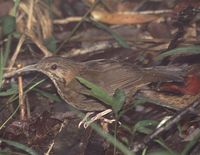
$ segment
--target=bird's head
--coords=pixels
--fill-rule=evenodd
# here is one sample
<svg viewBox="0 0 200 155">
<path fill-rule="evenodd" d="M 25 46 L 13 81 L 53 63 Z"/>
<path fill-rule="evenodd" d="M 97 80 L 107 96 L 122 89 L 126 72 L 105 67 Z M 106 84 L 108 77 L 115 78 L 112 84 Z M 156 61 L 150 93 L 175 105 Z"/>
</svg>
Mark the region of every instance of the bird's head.
<svg viewBox="0 0 200 155">
<path fill-rule="evenodd" d="M 36 64 L 30 65 L 17 70 L 12 73 L 14 75 L 32 71 L 36 71 L 41 72 L 49 77 L 54 83 L 57 81 L 61 81 L 65 83 L 69 83 L 72 79 L 74 79 L 77 74 L 81 68 L 81 66 L 77 63 L 66 58 L 62 57 L 57 57 L 53 56 L 55 57 L 48 57 L 43 59 Z"/>
</svg>

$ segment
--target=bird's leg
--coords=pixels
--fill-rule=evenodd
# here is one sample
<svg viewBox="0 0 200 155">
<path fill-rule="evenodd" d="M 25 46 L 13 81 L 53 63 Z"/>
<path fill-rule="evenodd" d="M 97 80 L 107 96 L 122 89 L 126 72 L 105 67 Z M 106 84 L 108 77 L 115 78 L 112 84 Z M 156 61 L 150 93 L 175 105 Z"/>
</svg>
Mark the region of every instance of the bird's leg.
<svg viewBox="0 0 200 155">
<path fill-rule="evenodd" d="M 88 121 L 88 117 L 94 113 L 95 112 L 90 112 L 86 114 L 86 115 L 83 119 L 79 124 L 78 126 L 80 127 L 83 123 L 84 128 L 86 128 L 92 123 L 95 121 L 100 119 L 104 116 L 113 111 L 111 110 L 113 109 L 108 109 L 106 110 L 101 112 L 97 114 L 89 120 Z M 114 122 L 112 121 L 114 120 L 110 121 L 110 122 Z"/>
</svg>

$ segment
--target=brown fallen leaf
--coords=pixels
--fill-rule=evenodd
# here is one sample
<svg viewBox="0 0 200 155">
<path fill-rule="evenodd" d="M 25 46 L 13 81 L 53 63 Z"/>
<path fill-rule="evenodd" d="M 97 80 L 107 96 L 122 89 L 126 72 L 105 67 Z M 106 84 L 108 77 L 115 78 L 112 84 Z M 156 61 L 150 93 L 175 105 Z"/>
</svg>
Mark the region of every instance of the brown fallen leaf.
<svg viewBox="0 0 200 155">
<path fill-rule="evenodd" d="M 145 23 L 150 22 L 159 18 L 159 16 L 157 15 L 147 14 L 143 14 L 135 12 L 119 12 L 109 13 L 105 11 L 99 11 L 95 10 L 91 12 L 91 15 L 94 20 L 102 22 L 108 24 L 141 24 Z"/>
<path fill-rule="evenodd" d="M 160 106 L 165 107 L 172 109 L 178 110 L 182 108 L 184 108 L 189 105 L 193 103 L 194 101 L 200 97 L 200 93 L 196 95 L 185 95 L 181 96 L 177 95 L 170 95 L 159 92 L 158 92 L 151 90 L 142 90 L 141 93 L 141 95 L 151 100 L 149 101 L 156 104 Z"/>
</svg>

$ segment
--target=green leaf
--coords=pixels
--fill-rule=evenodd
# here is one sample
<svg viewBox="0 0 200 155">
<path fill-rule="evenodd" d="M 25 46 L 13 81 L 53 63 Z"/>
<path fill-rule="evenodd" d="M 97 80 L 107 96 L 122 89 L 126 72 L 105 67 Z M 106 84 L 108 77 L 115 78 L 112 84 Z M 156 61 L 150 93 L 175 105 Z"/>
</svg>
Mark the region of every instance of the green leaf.
<svg viewBox="0 0 200 155">
<path fill-rule="evenodd" d="M 15 31 L 16 25 L 16 18 L 13 16 L 8 16 L 10 15 L 6 16 L 3 18 L 2 25 L 2 30 L 4 35 L 7 35 Z"/>
<path fill-rule="evenodd" d="M 106 91 L 102 88 L 88 81 L 83 78 L 79 77 L 76 77 L 80 83 L 81 83 L 86 86 L 86 87 L 90 89 L 91 93 L 90 91 L 90 95 L 94 97 L 108 105 L 112 106 L 113 100 L 112 96 L 109 96 Z"/>
<path fill-rule="evenodd" d="M 54 36 L 52 36 L 50 37 L 44 41 L 44 43 L 48 50 L 52 52 L 55 52 L 57 48 L 56 44 L 57 42 Z"/>
<path fill-rule="evenodd" d="M 189 46 L 191 47 L 186 47 L 178 48 L 171 50 L 168 51 L 159 55 L 155 58 L 156 61 L 160 61 L 165 58 L 169 56 L 178 55 L 185 55 L 185 54 L 189 55 L 200 54 L 200 46 Z"/>
<path fill-rule="evenodd" d="M 88 88 L 90 89 L 90 94 L 86 94 L 89 95 L 90 95 L 96 98 L 106 104 L 112 107 L 112 109 L 116 115 L 117 116 L 119 116 L 118 113 L 122 108 L 126 98 L 125 93 L 123 90 L 117 89 L 114 94 L 115 95 L 111 96 L 102 88 L 96 85 L 91 82 L 90 82 L 85 79 L 80 77 L 76 77 L 79 82 L 84 85 Z"/>
<path fill-rule="evenodd" d="M 118 113 L 122 108 L 124 104 L 126 99 L 125 92 L 123 90 L 119 89 L 117 89 L 114 94 L 113 97 L 113 102 L 115 103 L 112 104 L 112 108 L 115 114 L 117 115 Z"/>
<path fill-rule="evenodd" d="M 8 96 L 13 95 L 18 93 L 18 86 L 17 85 L 13 85 L 11 88 L 5 91 L 0 92 L 0 97 Z"/>
<path fill-rule="evenodd" d="M 141 133 L 148 134 L 152 133 L 153 130 L 148 127 L 150 126 L 154 126 L 158 125 L 158 121 L 152 120 L 144 120 L 137 122 L 134 127 L 134 132 L 136 132 L 136 131 Z"/>
<path fill-rule="evenodd" d="M 37 153 L 32 149 L 23 144 L 13 141 L 7 140 L 0 138 L 0 142 L 1 141 L 8 144 L 9 145 L 13 146 L 18 149 L 20 149 L 26 152 L 31 155 L 38 155 L 38 153 Z"/>
</svg>

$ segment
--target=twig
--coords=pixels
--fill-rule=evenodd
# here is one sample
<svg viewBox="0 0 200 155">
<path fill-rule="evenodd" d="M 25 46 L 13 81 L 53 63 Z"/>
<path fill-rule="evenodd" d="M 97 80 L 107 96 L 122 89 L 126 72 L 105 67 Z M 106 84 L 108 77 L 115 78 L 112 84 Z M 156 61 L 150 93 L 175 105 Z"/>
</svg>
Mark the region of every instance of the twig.
<svg viewBox="0 0 200 155">
<path fill-rule="evenodd" d="M 8 67 L 8 71 L 10 71 L 12 68 L 15 62 L 18 55 L 23 44 L 25 40 L 25 36 L 23 33 L 19 40 L 18 44 L 12 57 L 9 63 Z"/>
<path fill-rule="evenodd" d="M 95 52 L 96 55 L 98 50 L 100 54 L 101 53 L 103 52 L 101 51 L 105 52 L 102 50 L 113 48 L 117 48 L 120 46 L 116 43 L 113 43 L 108 41 L 102 42 L 104 41 L 100 42 L 94 44 L 89 47 L 77 49 L 72 49 L 72 50 L 67 52 L 64 56 L 72 57 L 73 56 L 82 55 L 90 53 Z"/>
<path fill-rule="evenodd" d="M 193 114 L 195 111 L 195 110 L 200 103 L 200 99 L 199 98 L 196 100 L 191 104 L 179 112 L 173 117 L 166 122 L 167 123 L 158 128 L 151 134 L 149 135 L 145 138 L 144 137 L 143 143 L 135 145 L 133 150 L 135 151 L 133 152 L 137 152 L 140 151 L 146 147 L 146 145 L 148 145 L 151 141 L 164 132 L 168 130 L 174 126 L 178 122 L 187 114 L 192 112 Z"/>
<path fill-rule="evenodd" d="M 67 24 L 73 22 L 79 22 L 84 18 L 80 17 L 67 17 L 69 18 L 61 19 L 57 19 L 52 22 L 55 24 Z"/>
<path fill-rule="evenodd" d="M 33 17 L 33 10 L 34 4 L 34 0 L 30 0 L 30 4 L 28 13 L 28 17 L 27 26 L 28 32 L 30 32 L 32 27 L 32 23 L 33 19 L 32 21 Z"/>
<path fill-rule="evenodd" d="M 39 38 L 36 37 L 33 33 L 34 32 L 30 32 L 25 34 L 30 37 L 32 40 L 43 53 L 45 56 L 45 57 L 52 56 L 52 53 L 50 52 L 49 51 L 41 42 L 39 39 Z"/>
<path fill-rule="evenodd" d="M 19 76 L 18 79 L 18 85 L 19 95 L 19 99 L 20 113 L 20 118 L 21 120 L 25 120 L 26 119 L 25 114 L 25 110 L 26 112 L 25 108 L 26 108 L 24 101 L 23 87 L 22 76 Z"/>
<path fill-rule="evenodd" d="M 26 95 L 25 99 L 26 103 L 26 107 L 27 119 L 30 119 L 31 117 L 30 105 L 28 97 Z"/>
</svg>

